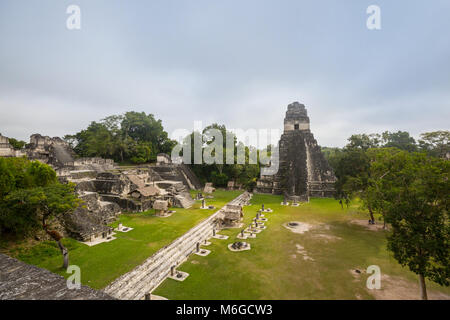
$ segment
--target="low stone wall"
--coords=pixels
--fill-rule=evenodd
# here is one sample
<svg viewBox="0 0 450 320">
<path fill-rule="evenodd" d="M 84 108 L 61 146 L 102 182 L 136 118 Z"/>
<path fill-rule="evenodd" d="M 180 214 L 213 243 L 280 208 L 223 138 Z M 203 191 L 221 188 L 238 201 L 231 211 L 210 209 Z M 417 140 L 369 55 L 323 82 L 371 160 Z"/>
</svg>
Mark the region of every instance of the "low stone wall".
<svg viewBox="0 0 450 320">
<path fill-rule="evenodd" d="M 105 292 L 119 299 L 132 300 L 142 299 L 145 295 L 153 290 L 170 274 L 170 270 L 172 266 L 177 266 L 186 260 L 188 256 L 196 250 L 197 243 L 201 243 L 213 236 L 213 229 L 218 229 L 220 222 L 223 217 L 224 208 L 222 208 L 165 247 L 161 249 L 133 270 L 125 274 L 118 278 L 105 288 Z M 249 193 L 244 193 L 227 204 L 242 205 L 247 203 L 249 199 Z"/>
</svg>

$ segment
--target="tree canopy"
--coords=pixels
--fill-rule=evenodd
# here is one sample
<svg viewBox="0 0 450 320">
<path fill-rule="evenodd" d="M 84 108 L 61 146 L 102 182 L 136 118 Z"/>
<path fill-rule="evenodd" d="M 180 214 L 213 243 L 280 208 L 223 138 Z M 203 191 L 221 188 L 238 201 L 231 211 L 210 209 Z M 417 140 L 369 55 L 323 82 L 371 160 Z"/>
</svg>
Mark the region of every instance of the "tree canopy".
<svg viewBox="0 0 450 320">
<path fill-rule="evenodd" d="M 49 222 L 58 217 L 64 214 L 70 214 L 80 203 L 79 199 L 76 197 L 73 184 L 62 184 L 57 180 L 56 173 L 50 166 L 37 161 L 30 161 L 25 158 L 0 158 L 0 234 L 4 233 L 17 237 L 25 237 L 34 234 L 37 230 L 41 228 L 53 239 L 57 242 L 64 259 L 63 267 L 67 269 L 68 263 L 68 252 L 61 242 L 62 235 L 58 231 L 54 230 L 50 227 Z"/>
<path fill-rule="evenodd" d="M 336 197 L 342 199 L 354 195 L 362 196 L 365 189 L 368 176 L 370 174 L 369 170 L 371 158 L 367 154 L 370 150 L 384 148 L 393 148 L 410 152 L 418 151 L 436 157 L 446 158 L 450 153 L 450 145 L 449 143 L 450 131 L 439 131 L 427 133 L 423 133 L 420 140 L 416 143 L 415 139 L 410 136 L 408 132 L 401 131 L 393 132 L 386 131 L 381 134 L 356 134 L 351 136 L 348 140 L 348 144 L 343 148 L 322 148 L 324 154 L 335 173 L 337 180 L 335 185 L 336 193 Z"/>
<path fill-rule="evenodd" d="M 405 132 L 398 131 L 394 133 L 352 135 L 349 139 L 349 143 L 342 149 L 325 149 L 324 153 L 335 172 L 337 178 L 336 187 L 336 197 L 340 199 L 355 196 L 361 200 L 363 205 L 369 212 L 373 224 L 375 212 L 381 214 L 385 223 L 389 224 L 391 229 L 388 234 L 388 249 L 393 252 L 395 259 L 402 265 L 419 275 L 423 300 L 427 298 L 425 282 L 425 278 L 445 286 L 449 285 L 450 270 L 449 255 L 450 251 L 449 242 L 450 223 L 448 214 L 449 204 L 448 190 L 450 190 L 449 172 L 450 164 L 447 159 L 449 152 L 449 131 L 439 131 L 422 134 L 418 143 Z"/>
<path fill-rule="evenodd" d="M 450 229 L 448 192 L 450 188 L 450 163 L 445 160 L 427 156 L 422 153 L 412 153 L 391 150 L 391 152 L 377 152 L 371 166 L 372 180 L 368 189 L 368 194 L 374 201 L 374 206 L 383 211 L 385 219 L 392 226 L 392 231 L 388 236 L 388 249 L 393 252 L 395 258 L 401 265 L 406 266 L 420 277 L 423 298 L 427 299 L 424 277 L 442 285 L 448 286 L 450 277 L 450 248 L 449 239 Z"/>
<path fill-rule="evenodd" d="M 220 152 L 222 157 L 216 160 L 223 162 L 210 164 L 203 162 L 200 164 L 190 164 L 192 169 L 202 182 L 210 181 L 217 187 L 226 187 L 228 181 L 233 180 L 242 185 L 246 188 L 251 189 L 256 186 L 256 182 L 259 176 L 260 169 L 259 160 L 259 150 L 251 146 L 245 146 L 242 142 L 238 142 L 234 133 L 226 129 L 225 125 L 220 125 L 215 123 L 206 127 L 202 132 L 194 131 L 184 139 L 184 146 L 190 145 L 191 157 L 191 162 L 194 163 L 194 152 L 195 140 L 201 141 L 201 151 L 202 157 L 205 153 L 214 157 L 220 157 Z M 214 137 L 212 134 L 211 129 L 215 129 L 219 131 L 223 139 L 219 147 L 220 151 L 213 148 Z M 250 164 L 250 153 L 255 152 L 257 156 L 257 164 Z M 244 159 L 239 159 L 245 161 L 238 161 L 238 150 L 243 150 Z M 226 158 L 232 154 L 233 164 L 227 164 Z M 233 142 L 231 146 L 226 143 L 227 134 Z"/>
<path fill-rule="evenodd" d="M 156 120 L 152 114 L 131 111 L 121 115 L 115 115 L 107 117 L 99 122 L 94 121 L 85 129 L 73 135 L 67 135 L 63 138 L 69 142 L 79 156 L 90 157 L 95 156 L 114 159 L 116 161 L 137 163 L 135 164 L 145 163 L 156 159 L 158 153 L 170 153 L 173 147 L 176 143 L 168 138 L 168 133 L 164 130 L 161 120 Z"/>
</svg>

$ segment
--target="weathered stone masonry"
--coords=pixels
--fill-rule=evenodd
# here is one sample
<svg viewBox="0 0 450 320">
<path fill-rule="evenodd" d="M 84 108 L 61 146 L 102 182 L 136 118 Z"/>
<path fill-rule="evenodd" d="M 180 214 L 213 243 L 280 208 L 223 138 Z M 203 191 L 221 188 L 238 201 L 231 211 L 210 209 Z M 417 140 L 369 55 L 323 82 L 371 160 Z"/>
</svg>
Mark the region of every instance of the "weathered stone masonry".
<svg viewBox="0 0 450 320">
<path fill-rule="evenodd" d="M 66 280 L 61 276 L 44 269 L 21 262 L 4 254 L 0 254 L 0 300 L 112 300 L 114 298 L 99 290 L 95 290 L 83 285 L 78 289 L 68 289 Z"/>
<path fill-rule="evenodd" d="M 279 170 L 274 176 L 262 176 L 257 183 L 256 191 L 261 193 L 284 194 L 289 200 L 308 201 L 310 196 L 317 197 L 332 197 L 334 193 L 334 183 L 336 179 L 332 170 L 321 152 L 321 149 L 310 130 L 310 121 L 305 106 L 296 102 L 289 104 L 284 123 L 284 132 L 281 137 L 279 143 Z"/>
</svg>

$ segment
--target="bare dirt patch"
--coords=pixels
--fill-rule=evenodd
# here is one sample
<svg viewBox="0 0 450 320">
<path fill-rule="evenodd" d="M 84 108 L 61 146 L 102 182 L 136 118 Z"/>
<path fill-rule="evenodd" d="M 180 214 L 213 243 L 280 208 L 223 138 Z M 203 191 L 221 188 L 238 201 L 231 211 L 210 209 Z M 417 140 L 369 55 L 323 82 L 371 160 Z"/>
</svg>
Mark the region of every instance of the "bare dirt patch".
<svg viewBox="0 0 450 320">
<path fill-rule="evenodd" d="M 368 223 L 368 220 L 351 220 L 350 223 L 365 227 L 366 228 L 370 230 L 375 231 L 388 230 L 387 226 L 386 229 L 383 229 L 383 223 L 377 223 L 373 225 Z"/>
<path fill-rule="evenodd" d="M 299 244 L 296 244 L 297 252 L 298 254 L 302 255 L 302 256 L 305 261 L 310 260 L 310 261 L 314 261 L 314 259 L 307 255 L 307 251 L 304 248 L 304 247 Z"/>
<path fill-rule="evenodd" d="M 302 234 L 312 229 L 313 227 L 313 225 L 307 223 L 296 221 L 292 221 L 290 222 L 284 223 L 283 226 L 289 230 L 295 233 Z"/>
<path fill-rule="evenodd" d="M 381 289 L 366 289 L 376 300 L 420 300 L 420 290 L 418 282 L 412 282 L 400 277 L 387 275 L 388 274 L 381 274 Z M 356 281 L 361 281 L 361 285 L 366 285 L 365 282 L 367 277 L 364 269 L 357 268 L 349 270 L 354 277 Z M 427 290 L 429 300 L 450 300 L 450 296 L 444 293 L 432 290 Z"/>
<path fill-rule="evenodd" d="M 320 240 L 324 240 L 326 242 L 330 242 L 340 240 L 343 238 L 337 236 L 326 234 L 314 234 L 313 237 Z"/>
<path fill-rule="evenodd" d="M 382 274 L 381 281 L 381 290 L 368 290 L 376 299 L 381 300 L 414 300 L 421 299 L 420 295 L 420 291 L 419 284 L 414 282 L 408 281 L 400 277 L 396 277 Z M 450 300 L 450 296 L 440 292 L 436 291 L 428 290 L 428 299 L 433 300 Z"/>
<path fill-rule="evenodd" d="M 361 275 L 366 273 L 364 269 L 358 268 L 354 268 L 356 269 L 351 269 L 349 270 L 352 275 L 353 275 L 354 279 L 354 281 L 358 282 L 359 280 L 360 282 L 361 276 Z"/>
</svg>

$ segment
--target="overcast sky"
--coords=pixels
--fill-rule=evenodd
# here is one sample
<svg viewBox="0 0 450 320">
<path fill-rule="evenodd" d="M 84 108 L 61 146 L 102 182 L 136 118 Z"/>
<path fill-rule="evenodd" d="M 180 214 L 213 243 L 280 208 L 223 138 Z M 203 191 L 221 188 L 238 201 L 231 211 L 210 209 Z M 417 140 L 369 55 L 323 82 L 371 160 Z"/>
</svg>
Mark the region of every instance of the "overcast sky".
<svg viewBox="0 0 450 320">
<path fill-rule="evenodd" d="M 169 133 L 178 128 L 192 129 L 194 121 L 202 120 L 205 126 L 215 121 L 230 128 L 281 129 L 287 105 L 295 100 L 306 105 L 315 137 L 321 146 L 344 146 L 350 134 L 402 130 L 408 131 L 416 137 L 422 132 L 449 129 L 450 105 L 450 0 L 412 1 L 350 0 L 346 1 L 176 0 L 104 0 L 56 0 L 50 1 L 0 0 L 0 133 L 27 141 L 32 133 L 54 136 L 74 133 L 88 126 L 91 121 L 132 110 L 155 114 Z M 73 3 L 81 8 L 81 30 L 66 29 L 67 7 Z M 368 30 L 366 8 L 374 3 L 381 8 L 381 30 Z"/>
</svg>

